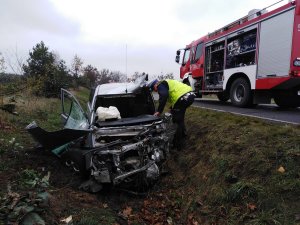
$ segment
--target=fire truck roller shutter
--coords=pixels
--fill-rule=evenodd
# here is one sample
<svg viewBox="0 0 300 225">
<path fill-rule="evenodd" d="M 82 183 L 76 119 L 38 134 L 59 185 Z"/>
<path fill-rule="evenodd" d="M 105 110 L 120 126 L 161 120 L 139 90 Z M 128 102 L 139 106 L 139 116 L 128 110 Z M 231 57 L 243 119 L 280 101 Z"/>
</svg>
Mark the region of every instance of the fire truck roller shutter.
<svg viewBox="0 0 300 225">
<path fill-rule="evenodd" d="M 258 67 L 258 78 L 276 77 L 281 76 L 288 76 L 290 68 L 291 47 L 293 30 L 294 16 L 295 11 L 296 10 L 292 9 L 279 15 L 272 17 L 261 23 L 260 42 L 259 50 Z"/>
</svg>

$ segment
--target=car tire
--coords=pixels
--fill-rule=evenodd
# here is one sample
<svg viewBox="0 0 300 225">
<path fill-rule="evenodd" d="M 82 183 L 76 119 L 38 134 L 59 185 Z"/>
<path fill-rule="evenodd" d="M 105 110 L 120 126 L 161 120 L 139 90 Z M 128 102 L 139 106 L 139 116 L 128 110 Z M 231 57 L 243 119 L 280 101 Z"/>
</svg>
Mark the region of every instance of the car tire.
<svg viewBox="0 0 300 225">
<path fill-rule="evenodd" d="M 187 84 L 185 85 L 191 86 L 189 81 L 187 77 L 186 79 L 184 79 L 182 83 Z"/>
<path fill-rule="evenodd" d="M 252 95 L 250 85 L 248 81 L 244 78 L 237 78 L 232 84 L 230 90 L 230 99 L 233 105 L 240 107 L 246 107 L 251 105 L 252 103 Z"/>
<path fill-rule="evenodd" d="M 84 158 L 83 152 L 82 150 L 76 149 L 68 149 L 62 156 L 63 161 L 64 159 L 65 164 L 72 168 L 74 171 L 79 173 L 82 178 L 86 178 L 89 176 L 89 172 L 86 169 L 85 156 Z"/>
</svg>

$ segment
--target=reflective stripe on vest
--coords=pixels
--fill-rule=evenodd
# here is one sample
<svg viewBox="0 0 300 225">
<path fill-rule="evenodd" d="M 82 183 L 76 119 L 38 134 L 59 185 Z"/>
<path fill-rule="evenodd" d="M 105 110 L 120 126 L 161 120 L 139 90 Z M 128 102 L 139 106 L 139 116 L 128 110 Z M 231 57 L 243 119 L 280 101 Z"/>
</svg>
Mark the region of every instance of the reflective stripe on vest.
<svg viewBox="0 0 300 225">
<path fill-rule="evenodd" d="M 189 86 L 181 82 L 176 80 L 172 80 L 166 79 L 167 84 L 168 82 L 169 90 L 169 94 L 168 101 L 172 106 L 173 107 L 179 98 L 183 95 L 193 90 L 192 89 L 190 86 Z"/>
</svg>

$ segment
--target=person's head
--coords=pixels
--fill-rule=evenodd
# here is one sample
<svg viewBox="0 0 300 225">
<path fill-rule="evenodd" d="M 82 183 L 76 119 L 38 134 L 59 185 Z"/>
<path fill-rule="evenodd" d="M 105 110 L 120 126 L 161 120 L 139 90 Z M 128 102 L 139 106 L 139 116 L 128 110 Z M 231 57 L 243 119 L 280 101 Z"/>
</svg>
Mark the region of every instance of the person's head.
<svg viewBox="0 0 300 225">
<path fill-rule="evenodd" d="M 155 79 L 149 83 L 148 86 L 151 92 L 152 91 L 157 91 L 157 86 L 159 81 L 157 80 L 159 79 Z"/>
</svg>

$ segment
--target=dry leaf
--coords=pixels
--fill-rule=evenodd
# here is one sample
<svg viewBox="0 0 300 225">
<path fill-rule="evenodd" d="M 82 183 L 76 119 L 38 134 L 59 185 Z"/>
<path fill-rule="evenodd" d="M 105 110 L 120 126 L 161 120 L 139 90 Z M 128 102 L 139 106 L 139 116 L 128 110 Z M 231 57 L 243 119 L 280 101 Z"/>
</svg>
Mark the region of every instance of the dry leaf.
<svg viewBox="0 0 300 225">
<path fill-rule="evenodd" d="M 173 223 L 173 221 L 171 217 L 168 217 L 167 219 L 167 223 L 170 225 L 174 224 Z"/>
<path fill-rule="evenodd" d="M 67 224 L 71 222 L 72 220 L 72 215 L 70 215 L 70 216 L 66 218 L 61 220 L 61 222 L 63 222 Z"/>
<path fill-rule="evenodd" d="M 124 215 L 127 219 L 132 213 L 132 208 L 128 206 L 122 211 L 123 217 Z"/>
<path fill-rule="evenodd" d="M 247 207 L 252 211 L 256 210 L 257 208 L 255 204 L 251 203 L 247 204 Z"/>
<path fill-rule="evenodd" d="M 282 166 L 280 166 L 277 171 L 281 173 L 284 173 L 285 171 L 284 167 Z"/>
<path fill-rule="evenodd" d="M 198 221 L 194 220 L 192 221 L 193 225 L 199 225 Z"/>
</svg>

